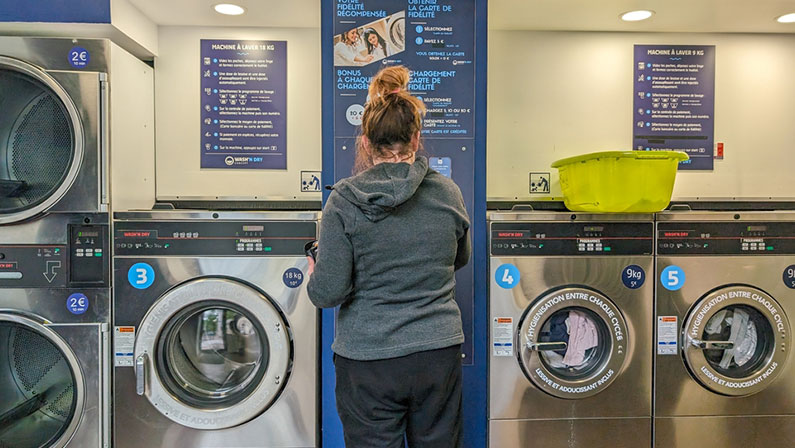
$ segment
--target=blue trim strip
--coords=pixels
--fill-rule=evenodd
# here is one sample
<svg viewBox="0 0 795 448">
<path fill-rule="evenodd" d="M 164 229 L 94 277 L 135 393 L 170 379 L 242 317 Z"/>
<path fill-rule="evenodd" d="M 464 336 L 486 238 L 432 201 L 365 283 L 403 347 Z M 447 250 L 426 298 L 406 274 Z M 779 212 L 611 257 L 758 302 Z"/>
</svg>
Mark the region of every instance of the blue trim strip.
<svg viewBox="0 0 795 448">
<path fill-rule="evenodd" d="M 38 22 L 61 23 L 111 23 L 110 0 L 0 0 L 0 22 Z"/>
<path fill-rule="evenodd" d="M 334 181 L 334 81 L 333 47 L 334 11 L 334 0 L 321 0 L 321 27 L 322 117 L 322 173 L 321 180 L 326 185 L 332 185 Z M 336 410 L 335 387 L 336 380 L 331 345 L 334 339 L 335 329 L 335 309 L 323 309 L 321 323 L 321 368 L 319 373 L 321 380 L 321 431 L 322 447 L 327 448 L 344 447 L 342 425 Z M 323 187 L 322 195 L 324 205 L 331 192 Z"/>
<path fill-rule="evenodd" d="M 464 416 L 464 434 L 463 447 L 487 447 L 488 403 L 488 362 L 489 358 L 488 343 L 488 248 L 486 214 L 486 169 L 487 155 L 486 151 L 487 137 L 487 74 L 488 0 L 476 0 L 475 11 L 475 80 L 476 84 L 475 99 L 475 135 L 474 208 L 472 228 L 474 275 L 474 363 L 463 368 L 464 392 L 463 402 Z"/>
</svg>

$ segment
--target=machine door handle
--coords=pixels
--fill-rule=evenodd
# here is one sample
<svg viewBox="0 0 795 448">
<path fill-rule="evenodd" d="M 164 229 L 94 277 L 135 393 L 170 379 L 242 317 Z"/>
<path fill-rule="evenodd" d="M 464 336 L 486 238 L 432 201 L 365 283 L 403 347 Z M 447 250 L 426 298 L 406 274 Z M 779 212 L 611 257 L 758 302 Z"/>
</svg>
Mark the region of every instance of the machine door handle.
<svg viewBox="0 0 795 448">
<path fill-rule="evenodd" d="M 734 348 L 734 342 L 730 341 L 704 341 L 696 339 L 691 339 L 691 345 L 699 348 L 705 350 L 719 349 L 728 350 Z"/>
<path fill-rule="evenodd" d="M 139 395 L 144 395 L 147 391 L 147 377 L 146 379 L 147 372 L 148 356 L 145 352 L 136 358 L 135 365 L 136 387 L 136 393 Z"/>
<path fill-rule="evenodd" d="M 567 343 L 562 341 L 558 342 L 534 342 L 528 341 L 526 345 L 528 350 L 541 352 L 544 351 L 553 351 L 566 350 L 568 345 Z"/>
</svg>

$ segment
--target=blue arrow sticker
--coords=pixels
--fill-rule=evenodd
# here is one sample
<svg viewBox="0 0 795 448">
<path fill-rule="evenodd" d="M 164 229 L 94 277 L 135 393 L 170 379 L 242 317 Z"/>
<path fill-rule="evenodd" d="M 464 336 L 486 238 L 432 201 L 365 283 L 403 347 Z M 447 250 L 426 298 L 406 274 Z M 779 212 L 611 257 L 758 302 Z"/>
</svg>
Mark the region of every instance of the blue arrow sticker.
<svg viewBox="0 0 795 448">
<path fill-rule="evenodd" d="M 146 289 L 152 285 L 155 279 L 155 273 L 153 269 L 149 264 L 140 262 L 142 263 L 137 263 L 130 267 L 128 271 L 128 280 L 131 286 L 137 289 Z"/>
<path fill-rule="evenodd" d="M 76 46 L 69 51 L 68 58 L 70 65 L 75 68 L 85 68 L 90 61 L 90 55 L 89 51 L 82 47 Z"/>
<path fill-rule="evenodd" d="M 285 271 L 283 275 L 283 281 L 286 286 L 290 288 L 297 288 L 302 284 L 304 279 L 304 275 L 302 271 L 296 268 L 290 268 Z"/>
<path fill-rule="evenodd" d="M 518 285 L 520 278 L 520 273 L 517 267 L 511 264 L 504 264 L 497 268 L 495 275 L 495 280 L 498 286 L 505 289 L 511 289 Z"/>
<path fill-rule="evenodd" d="M 84 314 L 88 310 L 89 304 L 89 300 L 85 294 L 79 293 L 75 293 L 70 295 L 67 299 L 66 304 L 67 308 L 72 314 L 79 315 Z"/>
<path fill-rule="evenodd" d="M 674 265 L 672 265 L 665 268 L 661 273 L 660 280 L 663 287 L 671 291 L 676 291 L 682 288 L 685 283 L 686 277 L 683 269 Z"/>
<path fill-rule="evenodd" d="M 625 268 L 622 272 L 622 281 L 625 286 L 630 289 L 637 289 L 641 287 L 645 282 L 645 271 L 640 266 L 636 265 L 630 265 Z"/>
</svg>

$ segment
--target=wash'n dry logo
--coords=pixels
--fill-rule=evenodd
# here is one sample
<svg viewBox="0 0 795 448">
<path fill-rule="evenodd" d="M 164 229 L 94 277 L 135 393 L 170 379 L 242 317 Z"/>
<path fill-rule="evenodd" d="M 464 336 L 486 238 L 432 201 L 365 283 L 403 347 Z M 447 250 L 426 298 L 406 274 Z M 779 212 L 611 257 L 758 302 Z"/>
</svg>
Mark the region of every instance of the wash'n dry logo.
<svg viewBox="0 0 795 448">
<path fill-rule="evenodd" d="M 234 159 L 232 156 L 227 156 L 225 159 L 225 163 L 227 166 L 231 166 L 233 165 L 235 160 Z"/>
</svg>

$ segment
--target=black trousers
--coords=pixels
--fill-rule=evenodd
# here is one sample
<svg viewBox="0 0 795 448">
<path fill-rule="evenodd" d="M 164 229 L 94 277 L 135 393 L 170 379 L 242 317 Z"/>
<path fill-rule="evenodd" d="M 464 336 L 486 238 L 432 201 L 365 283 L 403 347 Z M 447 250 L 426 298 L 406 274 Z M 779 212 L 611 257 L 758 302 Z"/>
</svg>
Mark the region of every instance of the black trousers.
<svg viewBox="0 0 795 448">
<path fill-rule="evenodd" d="M 335 355 L 337 409 L 343 425 L 346 448 L 402 448 L 406 442 L 410 448 L 451 448 L 460 446 L 462 424 L 461 403 L 462 372 L 460 345 L 446 348 L 421 352 L 397 358 L 371 361 L 357 361 Z"/>
</svg>

